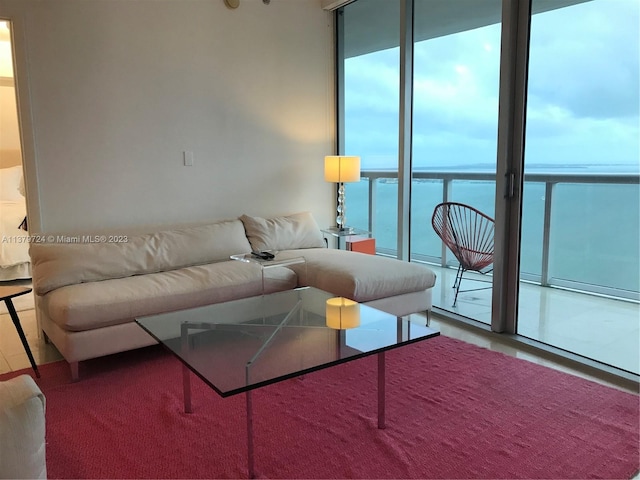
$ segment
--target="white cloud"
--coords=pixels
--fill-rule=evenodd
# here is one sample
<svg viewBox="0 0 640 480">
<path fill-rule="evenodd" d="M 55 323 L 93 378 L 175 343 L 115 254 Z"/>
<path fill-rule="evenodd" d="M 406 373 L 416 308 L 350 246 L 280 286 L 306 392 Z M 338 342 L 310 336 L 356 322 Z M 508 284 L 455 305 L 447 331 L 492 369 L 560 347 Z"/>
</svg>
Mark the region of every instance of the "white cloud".
<svg viewBox="0 0 640 480">
<path fill-rule="evenodd" d="M 636 0 L 595 0 L 537 15 L 532 22 L 532 29 L 527 128 L 527 161 L 538 163 L 552 162 L 569 163 L 638 163 L 640 153 L 638 44 L 639 4 Z M 416 164 L 427 163 L 436 158 L 468 163 L 495 162 L 498 109 L 500 24 L 419 42 L 415 48 L 414 85 L 414 147 Z M 397 149 L 397 133 L 399 90 L 398 48 L 353 58 L 347 61 L 347 126 L 353 125 L 351 146 L 372 156 L 384 151 L 384 157 Z"/>
</svg>

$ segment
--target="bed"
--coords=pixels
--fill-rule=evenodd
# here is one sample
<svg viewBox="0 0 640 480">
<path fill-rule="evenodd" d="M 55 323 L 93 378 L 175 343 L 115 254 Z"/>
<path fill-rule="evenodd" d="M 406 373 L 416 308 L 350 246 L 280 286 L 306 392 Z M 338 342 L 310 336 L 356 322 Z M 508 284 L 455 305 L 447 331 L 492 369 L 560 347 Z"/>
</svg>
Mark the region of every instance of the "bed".
<svg viewBox="0 0 640 480">
<path fill-rule="evenodd" d="M 26 230 L 27 223 L 26 218 L 26 201 L 24 195 L 24 187 L 21 164 L 7 168 L 0 168 L 0 281 L 6 281 L 31 278 L 31 267 L 29 253 L 29 234 Z"/>
</svg>

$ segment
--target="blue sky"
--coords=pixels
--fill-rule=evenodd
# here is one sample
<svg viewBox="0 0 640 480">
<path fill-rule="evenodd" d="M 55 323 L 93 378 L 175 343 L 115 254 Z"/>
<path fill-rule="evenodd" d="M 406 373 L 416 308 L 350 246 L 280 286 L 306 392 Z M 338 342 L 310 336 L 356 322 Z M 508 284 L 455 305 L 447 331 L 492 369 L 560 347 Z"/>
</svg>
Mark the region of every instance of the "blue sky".
<svg viewBox="0 0 640 480">
<path fill-rule="evenodd" d="M 640 161 L 639 90 L 639 48 L 640 2 L 636 0 L 595 0 L 535 15 L 532 22 L 525 162 L 529 167 L 622 164 L 637 170 Z M 500 42 L 500 25 L 496 24 L 456 34 L 420 42 L 415 45 L 414 86 L 414 167 L 444 167 L 485 164 L 494 165 L 496 157 Z M 346 153 L 361 155 L 363 168 L 395 167 L 397 163 L 398 128 L 398 47 L 348 59 L 345 66 L 346 106 Z"/>
</svg>

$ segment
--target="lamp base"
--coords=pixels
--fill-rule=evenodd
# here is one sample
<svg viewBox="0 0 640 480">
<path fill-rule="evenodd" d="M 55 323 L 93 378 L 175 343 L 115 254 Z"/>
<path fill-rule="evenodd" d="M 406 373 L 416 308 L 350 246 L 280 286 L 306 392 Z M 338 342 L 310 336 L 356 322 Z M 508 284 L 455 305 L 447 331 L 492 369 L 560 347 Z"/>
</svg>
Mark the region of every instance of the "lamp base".
<svg viewBox="0 0 640 480">
<path fill-rule="evenodd" d="M 346 222 L 346 218 L 345 195 L 345 190 L 344 183 L 339 183 L 338 191 L 337 208 L 337 218 L 336 220 L 337 228 L 342 232 L 350 228 L 345 226 Z"/>
</svg>

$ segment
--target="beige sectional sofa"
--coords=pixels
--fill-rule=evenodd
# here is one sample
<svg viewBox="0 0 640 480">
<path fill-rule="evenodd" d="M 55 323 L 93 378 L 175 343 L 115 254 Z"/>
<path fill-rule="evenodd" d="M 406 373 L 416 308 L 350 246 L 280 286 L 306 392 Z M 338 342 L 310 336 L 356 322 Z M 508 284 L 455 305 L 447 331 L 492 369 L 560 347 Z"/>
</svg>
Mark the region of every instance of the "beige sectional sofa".
<svg viewBox="0 0 640 480">
<path fill-rule="evenodd" d="M 237 219 L 137 235 L 97 237 L 56 236 L 57 242 L 32 244 L 30 248 L 33 272 L 33 282 L 40 328 L 70 364 L 73 379 L 79 378 L 79 361 L 150 345 L 156 342 L 135 323 L 134 318 L 259 295 L 304 286 L 312 286 L 370 305 L 398 316 L 431 310 L 431 289 L 435 283 L 435 274 L 424 266 L 383 257 L 326 248 L 321 232 L 311 214 L 304 212 L 292 215 L 266 219 L 244 215 Z M 254 250 L 277 250 L 277 259 L 304 257 L 305 263 L 263 270 L 258 264 L 230 260 L 231 255 Z"/>
</svg>

